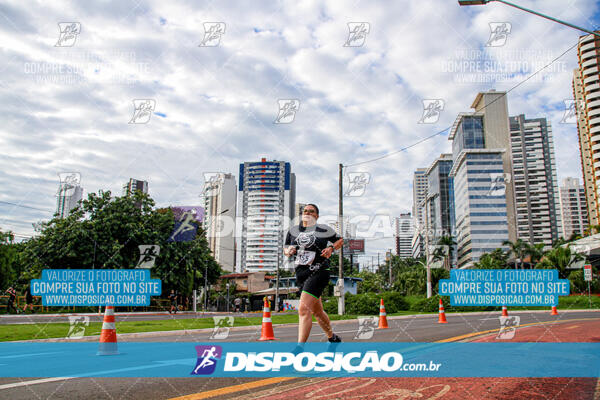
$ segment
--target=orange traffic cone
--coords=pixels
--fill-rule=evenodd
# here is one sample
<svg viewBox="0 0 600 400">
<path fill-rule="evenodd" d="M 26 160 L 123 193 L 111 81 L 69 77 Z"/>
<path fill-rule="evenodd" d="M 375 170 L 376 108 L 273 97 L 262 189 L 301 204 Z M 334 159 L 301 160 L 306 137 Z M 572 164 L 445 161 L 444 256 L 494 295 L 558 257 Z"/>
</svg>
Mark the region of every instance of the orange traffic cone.
<svg viewBox="0 0 600 400">
<path fill-rule="evenodd" d="M 552 306 L 551 312 L 550 315 L 558 315 L 557 308 L 556 306 Z"/>
<path fill-rule="evenodd" d="M 275 340 L 272 323 L 270 309 L 269 304 L 266 298 L 264 302 L 263 314 L 261 334 L 260 341 L 271 340 Z"/>
<path fill-rule="evenodd" d="M 106 306 L 104 318 L 101 333 L 100 339 L 99 348 L 97 355 L 115 355 L 119 354 L 117 347 L 117 338 L 115 326 L 114 306 Z"/>
<path fill-rule="evenodd" d="M 378 329 L 385 329 L 389 328 L 387 321 L 383 298 L 382 300 L 381 298 L 380 305 L 379 324 Z"/>
<path fill-rule="evenodd" d="M 508 317 L 507 306 L 502 306 L 502 316 L 504 317 Z"/>
<path fill-rule="evenodd" d="M 439 314 L 438 323 L 447 323 L 444 307 L 442 301 L 441 297 L 439 300 Z"/>
</svg>

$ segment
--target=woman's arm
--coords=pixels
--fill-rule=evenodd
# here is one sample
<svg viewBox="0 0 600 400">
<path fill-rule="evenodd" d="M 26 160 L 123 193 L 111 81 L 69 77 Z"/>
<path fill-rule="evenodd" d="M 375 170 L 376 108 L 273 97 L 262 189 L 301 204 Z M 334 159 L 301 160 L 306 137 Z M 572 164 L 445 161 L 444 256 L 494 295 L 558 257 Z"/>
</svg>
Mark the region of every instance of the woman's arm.
<svg viewBox="0 0 600 400">
<path fill-rule="evenodd" d="M 326 258 L 330 258 L 333 253 L 333 251 L 337 250 L 343 246 L 343 238 L 341 238 L 335 242 L 331 245 L 327 247 L 322 251 L 321 256 L 325 257 Z"/>
</svg>

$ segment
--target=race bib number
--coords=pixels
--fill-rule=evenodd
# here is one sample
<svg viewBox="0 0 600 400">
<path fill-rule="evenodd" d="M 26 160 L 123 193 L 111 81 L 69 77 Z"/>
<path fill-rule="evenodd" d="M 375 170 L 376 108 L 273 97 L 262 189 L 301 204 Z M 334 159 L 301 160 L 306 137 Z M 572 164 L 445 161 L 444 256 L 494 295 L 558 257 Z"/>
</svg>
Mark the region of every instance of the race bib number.
<svg viewBox="0 0 600 400">
<path fill-rule="evenodd" d="M 296 259 L 295 264 L 298 265 L 311 265 L 314 260 L 316 255 L 316 251 L 310 251 L 299 249 L 301 250 L 298 250 Z"/>
</svg>

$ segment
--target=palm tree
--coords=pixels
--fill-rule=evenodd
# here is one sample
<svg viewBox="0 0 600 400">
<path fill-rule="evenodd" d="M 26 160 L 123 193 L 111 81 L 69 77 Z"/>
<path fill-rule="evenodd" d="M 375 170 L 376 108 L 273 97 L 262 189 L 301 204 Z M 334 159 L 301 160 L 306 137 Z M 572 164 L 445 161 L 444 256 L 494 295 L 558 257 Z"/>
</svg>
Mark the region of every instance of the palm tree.
<svg viewBox="0 0 600 400">
<path fill-rule="evenodd" d="M 509 252 L 513 254 L 517 258 L 520 260 L 520 268 L 523 269 L 523 258 L 527 250 L 528 244 L 521 239 L 517 239 L 514 243 L 508 240 L 503 241 L 502 245 L 509 247 Z"/>
<path fill-rule="evenodd" d="M 532 264 L 536 264 L 544 257 L 545 253 L 543 249 L 545 245 L 543 244 L 545 243 L 539 243 L 535 244 L 526 244 L 526 247 L 525 254 L 530 256 L 530 263 Z"/>
<path fill-rule="evenodd" d="M 448 235 L 449 236 L 441 236 L 438 241 L 437 244 L 441 246 L 448 246 L 448 253 L 444 255 L 444 267 L 448 272 L 451 268 L 451 263 L 453 252 L 453 247 L 457 244 L 454 240 L 452 236 Z"/>
<path fill-rule="evenodd" d="M 567 270 L 572 262 L 582 259 L 582 255 L 572 252 L 569 247 L 556 247 L 546 253 L 541 262 L 537 264 L 536 268 L 551 269 L 557 269 L 559 273 L 559 277 L 562 279 L 566 279 L 567 275 Z"/>
<path fill-rule="evenodd" d="M 486 253 L 482 255 L 479 259 L 479 261 L 475 262 L 475 267 L 479 269 L 502 269 L 506 268 L 508 254 L 501 249 L 502 248 L 497 248 L 490 253 Z"/>
</svg>

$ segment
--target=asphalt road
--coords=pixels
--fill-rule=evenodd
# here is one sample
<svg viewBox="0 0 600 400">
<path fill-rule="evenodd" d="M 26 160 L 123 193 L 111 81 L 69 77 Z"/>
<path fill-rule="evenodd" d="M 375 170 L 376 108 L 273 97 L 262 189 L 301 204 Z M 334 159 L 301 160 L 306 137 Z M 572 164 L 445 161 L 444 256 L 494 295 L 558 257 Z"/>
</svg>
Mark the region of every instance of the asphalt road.
<svg viewBox="0 0 600 400">
<path fill-rule="evenodd" d="M 320 380 L 312 378 L 295 378 L 277 382 L 273 382 L 250 378 L 191 378 L 52 378 L 48 381 L 42 381 L 43 378 L 0 378 L 0 398 L 19 399 L 63 399 L 142 399 L 147 400 L 171 398 L 244 384 L 260 384 L 260 388 L 249 388 L 230 394 L 222 393 L 214 399 L 221 399 L 244 396 L 251 398 L 255 392 L 276 391 L 291 387 L 301 387 L 308 384 L 318 384 Z M 498 312 L 481 314 L 447 314 L 448 324 L 438 324 L 436 315 L 401 317 L 392 317 L 388 319 L 389 329 L 374 331 L 369 341 L 394 342 L 429 342 L 447 339 L 460 340 L 462 336 L 479 332 L 498 329 L 499 325 Z M 209 341 L 256 342 L 260 334 L 260 327 L 231 328 L 228 338 L 223 340 L 209 339 L 212 331 L 184 335 L 180 334 L 154 334 L 146 337 L 126 338 L 119 338 L 120 341 L 151 342 L 205 342 Z M 547 312 L 526 312 L 510 313 L 520 317 L 520 325 L 539 324 L 554 321 L 587 320 L 600 320 L 600 312 L 587 311 L 569 312 L 560 311 L 559 316 L 552 316 Z M 356 337 L 359 323 L 355 320 L 334 322 L 334 331 L 340 335 L 344 341 L 362 341 Z M 280 341 L 295 342 L 297 333 L 297 325 L 276 325 L 274 329 L 276 338 Z M 309 341 L 325 341 L 325 337 L 318 326 L 314 324 Z"/>
</svg>

